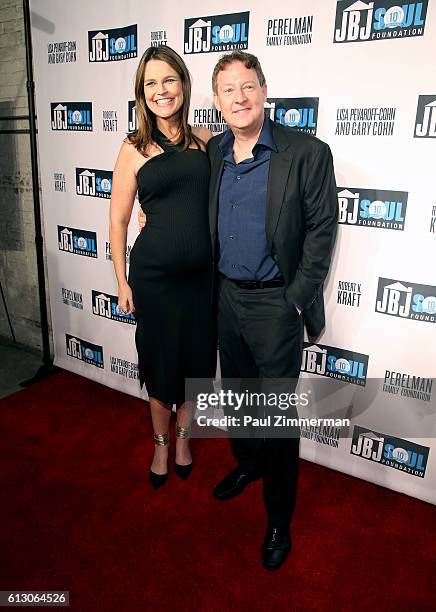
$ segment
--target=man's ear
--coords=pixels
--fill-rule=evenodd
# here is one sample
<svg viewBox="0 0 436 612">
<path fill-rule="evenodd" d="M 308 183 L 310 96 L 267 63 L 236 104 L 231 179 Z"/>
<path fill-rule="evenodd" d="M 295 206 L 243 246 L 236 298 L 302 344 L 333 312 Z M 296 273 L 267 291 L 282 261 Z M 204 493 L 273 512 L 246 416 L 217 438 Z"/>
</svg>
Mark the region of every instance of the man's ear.
<svg viewBox="0 0 436 612">
<path fill-rule="evenodd" d="M 266 82 L 261 88 L 265 98 L 265 103 L 267 99 L 267 87 Z"/>
<path fill-rule="evenodd" d="M 219 103 L 219 99 L 217 94 L 214 94 L 213 99 L 214 97 L 214 104 L 218 111 L 222 111 L 221 110 Z"/>
</svg>

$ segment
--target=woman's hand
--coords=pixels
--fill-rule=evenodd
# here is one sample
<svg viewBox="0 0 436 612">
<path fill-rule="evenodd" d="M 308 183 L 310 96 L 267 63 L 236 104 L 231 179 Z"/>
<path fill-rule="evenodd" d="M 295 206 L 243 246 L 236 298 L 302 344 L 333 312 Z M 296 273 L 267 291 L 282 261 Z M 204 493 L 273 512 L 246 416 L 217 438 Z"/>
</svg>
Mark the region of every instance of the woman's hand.
<svg viewBox="0 0 436 612">
<path fill-rule="evenodd" d="M 121 311 L 125 314 L 131 314 L 135 312 L 135 308 L 133 302 L 132 292 L 130 286 L 126 283 L 119 287 L 118 296 L 118 306 Z"/>
<path fill-rule="evenodd" d="M 147 221 L 146 216 L 146 215 L 142 209 L 140 207 L 138 214 L 138 223 L 140 231 L 144 228 Z"/>
</svg>

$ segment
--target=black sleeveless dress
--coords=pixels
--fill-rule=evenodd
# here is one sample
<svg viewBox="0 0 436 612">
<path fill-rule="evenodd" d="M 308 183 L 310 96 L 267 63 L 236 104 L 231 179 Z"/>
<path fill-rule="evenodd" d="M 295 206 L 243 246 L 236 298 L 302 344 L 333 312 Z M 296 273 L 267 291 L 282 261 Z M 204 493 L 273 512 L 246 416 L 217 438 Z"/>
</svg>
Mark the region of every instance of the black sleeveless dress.
<svg viewBox="0 0 436 612">
<path fill-rule="evenodd" d="M 147 223 L 136 239 L 130 255 L 129 284 L 132 290 L 137 324 L 135 340 L 138 354 L 138 365 L 141 388 L 145 384 L 149 396 L 170 404 L 190 399 L 185 397 L 185 378 L 211 378 L 215 375 L 216 347 L 211 303 L 212 287 L 212 258 L 208 216 L 209 163 L 206 153 L 198 149 L 183 150 L 166 139 L 159 131 L 153 138 L 165 152 L 148 160 L 139 170 L 137 176 L 139 202 L 147 217 Z"/>
</svg>

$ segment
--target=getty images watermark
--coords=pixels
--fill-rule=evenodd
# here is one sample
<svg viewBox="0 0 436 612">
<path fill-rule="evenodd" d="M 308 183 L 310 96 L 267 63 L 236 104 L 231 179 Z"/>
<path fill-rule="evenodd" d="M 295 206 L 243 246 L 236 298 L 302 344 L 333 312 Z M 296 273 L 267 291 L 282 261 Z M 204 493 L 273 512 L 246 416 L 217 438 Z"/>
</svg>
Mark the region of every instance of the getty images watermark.
<svg viewBox="0 0 436 612">
<path fill-rule="evenodd" d="M 235 437 L 281 437 L 286 438 L 298 436 L 314 439 L 338 441 L 340 437 L 352 439 L 355 425 L 387 433 L 400 439 L 436 438 L 436 385 L 433 378 L 424 377 L 418 373 L 400 373 L 386 370 L 384 377 L 353 379 L 349 372 L 339 377 L 303 374 L 298 380 L 284 379 L 226 379 L 222 380 L 186 379 L 186 400 L 192 401 L 195 409 L 192 436 L 207 438 L 227 435 Z"/>
<path fill-rule="evenodd" d="M 303 413 L 310 412 L 311 400 L 311 390 L 298 392 L 288 390 L 296 387 L 296 381 L 272 380 L 256 380 L 247 381 L 235 380 L 220 383 L 224 388 L 217 389 L 209 380 L 209 387 L 206 391 L 196 385 L 191 386 L 189 394 L 195 406 L 194 429 L 196 437 L 215 437 L 218 430 L 234 437 L 295 437 L 299 435 L 300 428 L 321 427 L 349 428 L 351 419 L 340 416 L 303 416 Z"/>
<path fill-rule="evenodd" d="M 219 417 L 202 414 L 197 415 L 196 422 L 199 427 L 275 427 L 286 427 L 317 426 L 322 425 L 339 427 L 351 424 L 349 419 L 317 418 L 308 418 L 289 416 L 285 414 L 269 413 L 262 416 L 246 413 L 249 409 L 277 408 L 284 411 L 300 406 L 305 407 L 309 406 L 309 393 L 286 393 L 244 392 L 240 393 L 229 390 L 220 390 L 219 392 L 209 393 L 201 393 L 197 396 L 196 407 L 199 411 L 205 411 L 211 408 L 222 408 L 225 413 L 230 409 L 240 414 L 239 416 L 229 414 Z"/>
</svg>

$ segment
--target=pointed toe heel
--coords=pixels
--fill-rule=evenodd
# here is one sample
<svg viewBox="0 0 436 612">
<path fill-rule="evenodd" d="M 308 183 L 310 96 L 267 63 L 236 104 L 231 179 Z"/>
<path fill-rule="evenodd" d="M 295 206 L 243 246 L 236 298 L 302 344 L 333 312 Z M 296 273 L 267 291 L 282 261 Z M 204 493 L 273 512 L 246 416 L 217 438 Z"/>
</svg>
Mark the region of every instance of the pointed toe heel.
<svg viewBox="0 0 436 612">
<path fill-rule="evenodd" d="M 191 464 L 185 465 L 181 465 L 177 463 L 174 464 L 174 468 L 177 476 L 183 480 L 186 480 L 190 475 L 192 471 L 193 466 L 193 462 L 189 463 Z M 190 433 L 191 429 L 190 427 L 181 427 L 177 422 L 176 427 L 176 438 L 185 439 L 190 437 Z"/>
<path fill-rule="evenodd" d="M 155 490 L 159 489 L 161 487 L 167 482 L 168 478 L 168 473 L 161 475 L 159 475 L 150 470 L 149 475 L 149 479 L 152 486 Z"/>
<path fill-rule="evenodd" d="M 183 479 L 181 480 L 186 480 L 190 475 L 192 471 L 193 465 L 192 461 L 190 464 L 186 465 L 182 465 L 175 463 L 174 466 L 175 472 L 179 478 Z"/>
<path fill-rule="evenodd" d="M 168 478 L 168 473 L 162 474 L 157 474 L 150 469 L 149 474 L 149 479 L 152 486 L 156 490 L 163 486 L 167 482 Z M 154 433 L 153 438 L 154 444 L 158 446 L 168 446 L 169 440 L 168 433 L 160 434 Z"/>
</svg>

